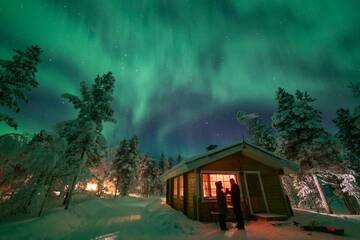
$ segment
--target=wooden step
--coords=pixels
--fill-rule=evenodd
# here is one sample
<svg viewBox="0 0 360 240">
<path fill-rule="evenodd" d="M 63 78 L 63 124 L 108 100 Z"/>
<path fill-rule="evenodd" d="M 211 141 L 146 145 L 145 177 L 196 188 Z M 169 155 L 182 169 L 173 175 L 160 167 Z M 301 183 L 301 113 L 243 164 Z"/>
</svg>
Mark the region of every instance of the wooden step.
<svg viewBox="0 0 360 240">
<path fill-rule="evenodd" d="M 259 221 L 286 221 L 288 218 L 288 216 L 284 215 L 275 214 L 261 213 L 257 213 L 259 214 L 254 214 L 255 219 Z"/>
</svg>

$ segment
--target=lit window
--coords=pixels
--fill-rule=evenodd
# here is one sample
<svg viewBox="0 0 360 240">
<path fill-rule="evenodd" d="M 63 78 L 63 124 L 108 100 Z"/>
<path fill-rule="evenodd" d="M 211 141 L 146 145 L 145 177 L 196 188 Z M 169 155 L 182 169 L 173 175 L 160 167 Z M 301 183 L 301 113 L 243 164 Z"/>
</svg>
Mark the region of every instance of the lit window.
<svg viewBox="0 0 360 240">
<path fill-rule="evenodd" d="M 236 184 L 237 182 L 237 178 L 235 174 L 226 174 L 208 173 L 203 173 L 202 176 L 203 198 L 216 198 L 216 188 L 215 183 L 218 181 L 222 181 L 223 190 L 224 192 L 226 188 L 230 189 L 231 187 L 230 183 L 230 179 L 235 179 Z"/>
<path fill-rule="evenodd" d="M 184 197 L 184 178 L 182 174 L 179 178 L 179 193 L 180 197 Z"/>
<path fill-rule="evenodd" d="M 178 197 L 178 179 L 179 178 L 175 177 L 173 183 L 173 197 L 176 198 Z"/>
</svg>

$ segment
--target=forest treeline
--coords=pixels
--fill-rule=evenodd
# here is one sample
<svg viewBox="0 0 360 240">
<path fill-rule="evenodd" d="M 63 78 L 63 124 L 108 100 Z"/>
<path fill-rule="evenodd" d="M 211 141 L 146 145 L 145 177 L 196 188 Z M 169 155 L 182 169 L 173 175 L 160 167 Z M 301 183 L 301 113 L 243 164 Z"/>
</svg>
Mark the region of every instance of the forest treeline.
<svg viewBox="0 0 360 240">
<path fill-rule="evenodd" d="M 183 161 L 180 155 L 175 160 L 162 154 L 158 161 L 139 151 L 139 138 L 134 136 L 129 139 L 124 139 L 116 146 L 108 146 L 102 132 L 104 122 L 116 122 L 112 105 L 115 79 L 111 72 L 96 76 L 90 85 L 85 82 L 80 83 L 79 95 L 65 93 L 61 96 L 70 103 L 77 112 L 77 117 L 56 124 L 52 131 L 42 130 L 35 135 L 19 134 L 7 134 L 0 136 L 0 218 L 4 219 L 11 216 L 22 215 L 26 216 L 41 215 L 45 207 L 62 204 L 68 210 L 75 193 L 85 191 L 89 180 L 97 185 L 93 192 L 100 197 L 123 196 L 133 193 L 144 196 L 164 194 L 164 186 L 159 177 L 175 164 Z M 245 124 L 248 128 L 249 140 L 255 144 L 299 164 L 300 170 L 298 174 L 287 175 L 282 178 L 284 188 L 292 204 L 296 206 L 331 212 L 331 199 L 327 198 L 329 192 L 343 200 L 351 213 L 359 213 L 358 205 L 359 201 L 360 145 L 360 104 L 353 109 L 334 109 L 336 116 L 334 122 L 337 127 L 337 133 L 333 135 L 326 131 L 322 125 L 321 112 L 314 107 L 315 100 L 306 92 L 296 91 L 293 95 L 280 87 L 276 93 L 277 108 L 272 117 L 272 125 L 267 127 L 258 114 L 239 112 L 237 116 L 241 124 Z M 11 112 L 20 112 L 20 101 L 27 101 L 26 93 L 39 85 L 36 77 L 37 67 L 40 62 L 41 49 L 35 45 L 23 51 L 17 50 L 11 60 L 0 60 L 0 105 L 4 110 L 0 114 L 1 121 L 16 129 L 18 125 L 15 118 L 11 116 Z M 351 83 L 349 89 L 358 100 L 360 94 L 360 84 Z"/>
<path fill-rule="evenodd" d="M 73 105 L 78 114 L 76 118 L 57 123 L 53 131 L 42 130 L 38 133 L 33 135 L 12 133 L 0 136 L 0 217 L 4 218 L 16 215 L 41 215 L 46 204 L 58 198 L 67 210 L 72 200 L 74 191 L 84 191 L 89 180 L 96 181 L 96 193 L 99 197 L 105 194 L 113 194 L 116 198 L 117 192 L 124 196 L 130 192 L 147 196 L 155 194 L 162 195 L 163 187 L 159 177 L 175 163 L 171 157 L 165 157 L 164 153 L 157 161 L 138 151 L 139 139 L 135 136 L 130 139 L 123 139 L 118 146 L 108 147 L 102 134 L 103 122 L 115 122 L 112 106 L 115 79 L 111 72 L 95 77 L 91 85 L 81 81 L 79 97 L 65 92 L 62 97 Z M 16 130 L 18 125 L 15 119 L 9 112 L 20 112 L 20 101 L 27 102 L 26 93 L 39 85 L 36 76 L 37 69 L 42 51 L 38 46 L 31 46 L 24 51 L 16 50 L 12 60 L 0 60 L 0 105 L 7 110 L 0 114 L 0 120 Z M 181 161 L 182 156 L 178 155 L 177 162 Z"/>
</svg>

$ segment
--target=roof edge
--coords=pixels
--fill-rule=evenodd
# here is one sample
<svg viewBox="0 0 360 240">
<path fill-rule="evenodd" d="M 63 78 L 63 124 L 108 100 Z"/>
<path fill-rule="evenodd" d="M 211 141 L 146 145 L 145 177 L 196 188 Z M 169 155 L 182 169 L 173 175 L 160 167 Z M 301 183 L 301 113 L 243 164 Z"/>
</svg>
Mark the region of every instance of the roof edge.
<svg viewBox="0 0 360 240">
<path fill-rule="evenodd" d="M 278 163 L 284 171 L 289 173 L 293 172 L 297 172 L 299 169 L 299 165 L 294 162 L 281 157 L 261 147 L 247 142 L 243 140 L 244 141 L 238 143 L 227 146 L 220 149 L 215 149 L 195 156 L 174 166 L 174 167 L 164 172 L 161 178 L 164 181 L 171 178 L 192 170 L 197 168 L 195 162 L 207 158 L 220 153 L 225 152 L 237 147 L 241 149 L 237 150 L 240 151 L 245 148 L 249 147 L 268 155 L 275 159 L 282 161 Z M 218 157 L 206 163 L 201 164 L 200 166 L 213 162 L 223 157 L 223 154 Z M 230 151 L 230 155 L 235 154 Z"/>
</svg>

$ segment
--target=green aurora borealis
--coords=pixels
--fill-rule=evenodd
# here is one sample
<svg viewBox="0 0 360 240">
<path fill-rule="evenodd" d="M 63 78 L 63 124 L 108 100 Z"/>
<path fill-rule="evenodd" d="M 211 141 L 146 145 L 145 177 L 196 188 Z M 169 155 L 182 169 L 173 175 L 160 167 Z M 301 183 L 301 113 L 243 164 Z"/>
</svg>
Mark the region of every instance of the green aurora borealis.
<svg viewBox="0 0 360 240">
<path fill-rule="evenodd" d="M 156 155 L 162 151 L 174 154 L 181 153 L 185 155 L 201 152 L 207 144 L 225 144 L 241 139 L 243 131 L 234 117 L 237 110 L 258 111 L 268 123 L 275 106 L 275 91 L 280 86 L 291 92 L 297 89 L 309 91 L 318 100 L 316 104 L 324 114 L 324 124 L 332 132 L 334 127 L 331 122 L 337 108 L 354 106 L 355 102 L 348 87 L 349 81 L 360 81 L 360 1 L 280 1 L 180 0 L 166 0 L 90 1 L 0 0 L 0 58 L 11 58 L 13 48 L 21 49 L 28 45 L 38 44 L 44 51 L 38 74 L 40 86 L 29 94 L 29 104 L 23 105 L 21 113 L 13 114 L 19 122 L 19 132 L 32 132 L 52 128 L 56 122 L 72 118 L 76 116 L 70 104 L 63 101 L 60 96 L 64 92 L 77 93 L 80 80 L 92 81 L 96 75 L 112 70 L 117 80 L 114 106 L 117 120 L 117 124 L 107 124 L 104 132 L 110 144 L 114 144 L 124 137 L 136 134 L 140 136 L 142 151 Z M 0 134 L 11 131 L 4 123 L 0 123 Z"/>
</svg>

